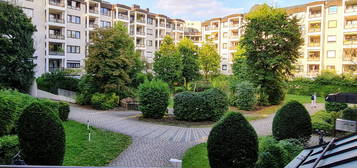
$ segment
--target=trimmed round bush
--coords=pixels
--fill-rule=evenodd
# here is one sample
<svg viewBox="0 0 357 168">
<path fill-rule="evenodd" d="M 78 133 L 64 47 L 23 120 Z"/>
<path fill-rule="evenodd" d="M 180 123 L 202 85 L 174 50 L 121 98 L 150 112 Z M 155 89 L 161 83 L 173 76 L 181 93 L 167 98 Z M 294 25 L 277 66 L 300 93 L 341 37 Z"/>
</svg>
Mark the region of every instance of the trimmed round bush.
<svg viewBox="0 0 357 168">
<path fill-rule="evenodd" d="M 331 112 L 333 111 L 338 112 L 343 110 L 349 107 L 348 106 L 346 103 L 344 103 L 330 102 L 326 102 L 325 104 L 325 108 L 327 112 Z"/>
<path fill-rule="evenodd" d="M 250 168 L 254 166 L 258 158 L 258 144 L 257 135 L 254 129 L 244 117 L 241 113 L 230 112 L 225 115 L 212 129 L 209 135 L 207 145 L 208 154 L 209 162 L 211 168 L 231 168 L 235 167 Z"/>
<path fill-rule="evenodd" d="M 23 114 L 20 116 L 17 129 L 22 155 L 26 164 L 31 165 L 62 165 L 65 152 L 65 134 L 63 126 L 60 119 L 54 113 L 51 109 L 40 103 L 35 102 L 25 108 Z"/>
<path fill-rule="evenodd" d="M 342 111 L 342 118 L 348 120 L 352 120 L 357 121 L 357 109 L 355 108 L 348 108 Z"/>
<path fill-rule="evenodd" d="M 255 88 L 253 84 L 247 81 L 243 81 L 236 86 L 236 90 L 234 94 L 234 96 L 233 105 L 237 106 L 239 109 L 244 110 L 252 110 L 256 104 L 257 102 L 256 96 L 256 92 Z"/>
<path fill-rule="evenodd" d="M 286 104 L 281 108 L 279 109 L 275 115 L 273 122 L 273 126 L 272 131 L 273 131 L 273 135 L 277 140 L 288 139 L 292 138 L 295 139 L 308 140 L 310 137 L 312 133 L 312 127 L 311 120 L 310 116 L 308 112 L 302 104 L 296 101 L 291 101 Z"/>
<path fill-rule="evenodd" d="M 95 108 L 101 110 L 107 110 L 112 109 L 116 107 L 117 107 L 119 101 L 119 97 L 114 93 L 96 93 L 92 95 L 91 100 L 91 105 Z"/>
<path fill-rule="evenodd" d="M 70 112 L 70 105 L 68 103 L 64 102 L 60 102 L 58 103 L 59 107 L 58 109 L 59 113 L 59 116 L 62 121 L 66 121 L 68 120 L 68 116 Z"/>
<path fill-rule="evenodd" d="M 159 119 L 163 117 L 167 112 L 167 108 L 169 103 L 170 92 L 168 84 L 160 80 L 154 80 L 150 81 L 146 81 L 142 84 L 139 87 L 139 101 L 140 99 L 139 109 L 142 113 L 144 118 L 150 118 Z"/>
<path fill-rule="evenodd" d="M 18 136 L 3 136 L 1 137 L 0 138 L 0 165 L 10 165 L 12 161 L 13 156 L 15 156 L 18 152 L 20 149 L 18 140 Z"/>
<path fill-rule="evenodd" d="M 219 89 L 215 88 L 210 88 L 212 89 L 206 90 L 206 91 L 201 93 L 206 103 L 205 104 L 209 109 L 205 112 L 211 113 L 210 118 L 210 120 L 214 121 L 218 121 L 224 114 L 228 110 L 229 106 L 229 101 L 228 97 L 224 92 Z"/>
</svg>

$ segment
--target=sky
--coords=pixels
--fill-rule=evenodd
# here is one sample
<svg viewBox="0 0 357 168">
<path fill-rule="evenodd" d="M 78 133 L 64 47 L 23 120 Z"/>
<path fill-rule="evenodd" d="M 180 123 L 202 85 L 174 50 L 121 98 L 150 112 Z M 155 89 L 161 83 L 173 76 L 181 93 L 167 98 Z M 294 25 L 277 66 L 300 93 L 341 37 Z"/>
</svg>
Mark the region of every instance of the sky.
<svg viewBox="0 0 357 168">
<path fill-rule="evenodd" d="M 248 12 L 253 5 L 258 4 L 266 3 L 279 7 L 284 7 L 298 5 L 310 2 L 317 1 L 315 0 L 104 0 L 110 2 L 114 4 L 123 4 L 128 6 L 132 6 L 134 4 L 138 4 L 142 9 L 148 8 L 154 13 L 163 14 L 172 18 L 177 18 L 186 20 L 197 21 L 204 21 L 216 17 L 221 17 L 226 16 L 231 14 Z"/>
</svg>

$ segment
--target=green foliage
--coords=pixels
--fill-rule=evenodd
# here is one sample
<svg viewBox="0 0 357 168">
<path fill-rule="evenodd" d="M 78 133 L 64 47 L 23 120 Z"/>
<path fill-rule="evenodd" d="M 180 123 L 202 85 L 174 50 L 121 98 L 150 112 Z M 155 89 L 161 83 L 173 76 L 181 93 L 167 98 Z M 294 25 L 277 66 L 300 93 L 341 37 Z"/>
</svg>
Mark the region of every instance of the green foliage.
<svg viewBox="0 0 357 168">
<path fill-rule="evenodd" d="M 343 119 L 357 121 L 357 109 L 355 108 L 346 108 L 348 109 L 344 109 L 342 112 L 342 117 Z"/>
<path fill-rule="evenodd" d="M 175 94 L 180 93 L 186 91 L 186 89 L 187 88 L 183 87 L 179 86 L 181 87 L 176 87 L 174 88 L 174 92 Z"/>
<path fill-rule="evenodd" d="M 155 52 L 155 56 L 154 60 L 153 69 L 155 73 L 157 78 L 162 80 L 166 82 L 172 86 L 178 85 L 179 82 L 181 82 L 182 76 L 183 65 L 182 64 L 182 58 L 175 45 L 172 38 L 170 36 L 166 36 L 163 41 L 160 47 L 159 51 Z"/>
<path fill-rule="evenodd" d="M 133 80 L 132 85 L 135 89 L 136 88 L 141 84 L 145 82 L 147 79 L 148 81 L 148 76 L 144 73 L 140 72 L 136 74 L 134 79 Z"/>
<path fill-rule="evenodd" d="M 348 106 L 346 103 L 343 103 L 331 102 L 327 102 L 326 101 L 325 106 L 326 111 L 330 112 L 335 111 L 333 112 L 338 112 L 343 110 L 349 107 Z"/>
<path fill-rule="evenodd" d="M 334 128 L 334 123 L 337 117 L 339 117 L 340 113 L 336 112 L 318 111 L 320 112 L 318 112 L 311 116 L 311 119 L 313 131 L 317 131 L 320 130 L 324 131 L 328 134 L 331 134 Z"/>
<path fill-rule="evenodd" d="M 258 144 L 257 135 L 254 129 L 244 117 L 239 113 L 230 112 L 225 115 L 212 129 L 209 135 L 207 148 L 208 152 L 209 163 L 212 168 L 221 168 L 244 167 L 242 168 L 254 167 L 255 164 L 258 158 Z"/>
<path fill-rule="evenodd" d="M 201 71 L 202 70 L 206 80 L 207 80 L 209 75 L 213 75 L 219 73 L 220 65 L 220 56 L 217 52 L 217 50 L 214 43 L 212 41 L 208 40 L 207 42 L 203 44 L 198 53 L 199 59 L 198 59 L 200 67 Z"/>
<path fill-rule="evenodd" d="M 256 104 L 257 101 L 256 96 L 256 91 L 253 84 L 247 81 L 244 81 L 240 83 L 237 85 L 236 93 L 235 91 L 233 101 L 233 105 L 237 106 L 239 109 L 244 110 L 252 110 Z"/>
<path fill-rule="evenodd" d="M 16 112 L 15 103 L 16 102 L 11 101 L 9 98 L 0 96 L 0 137 L 4 135 L 9 134 L 14 127 L 14 116 Z"/>
<path fill-rule="evenodd" d="M 30 19 L 24 14 L 21 8 L 12 5 L 6 2 L 0 2 L 0 50 L 0 88 L 11 88 L 16 89 L 22 92 L 27 92 L 32 84 L 34 77 L 34 67 L 36 66 L 33 62 L 34 58 L 33 54 L 35 53 L 33 38 L 32 39 L 33 34 L 36 30 Z"/>
<path fill-rule="evenodd" d="M 170 92 L 168 84 L 160 80 L 154 80 L 150 81 L 146 81 L 142 84 L 139 87 L 139 98 L 140 102 L 139 109 L 143 114 L 144 119 L 145 118 L 153 118 L 157 119 L 161 118 L 167 113 L 167 109 L 169 102 Z"/>
<path fill-rule="evenodd" d="M 216 121 L 220 119 L 228 109 L 228 99 L 225 93 L 215 88 L 213 88 L 206 91 L 197 93 L 193 92 L 183 92 L 176 95 L 174 99 L 174 111 L 175 117 L 181 120 L 194 121 Z"/>
<path fill-rule="evenodd" d="M 59 107 L 58 108 L 59 116 L 62 121 L 66 121 L 68 120 L 68 116 L 70 112 L 70 105 L 68 103 L 64 102 L 58 102 Z"/>
<path fill-rule="evenodd" d="M 201 80 L 203 81 L 198 81 L 190 83 L 190 87 L 192 91 L 197 92 L 202 92 L 209 89 L 213 87 L 210 81 L 206 80 Z"/>
<path fill-rule="evenodd" d="M 273 132 L 273 136 L 278 140 L 289 139 L 293 138 L 294 139 L 308 140 L 310 137 L 312 133 L 312 127 L 311 120 L 310 116 L 308 112 L 302 104 L 296 101 L 291 101 L 286 104 L 281 108 L 279 109 L 275 115 L 273 122 L 273 126 L 272 130 Z"/>
<path fill-rule="evenodd" d="M 96 86 L 96 92 L 103 93 L 116 93 L 120 97 L 128 97 L 132 95 L 132 80 L 136 74 L 142 70 L 142 64 L 140 61 L 140 55 L 135 51 L 135 47 L 132 38 L 128 34 L 126 27 L 122 23 L 118 23 L 112 28 L 105 28 L 94 30 L 92 38 L 93 44 L 89 46 L 89 54 L 86 63 L 85 69 L 88 75 L 94 79 L 90 80 L 92 86 Z M 88 104 L 88 98 L 86 94 L 81 92 L 81 88 L 79 88 L 81 94 L 79 99 Z"/>
<path fill-rule="evenodd" d="M 24 111 L 20 117 L 17 128 L 22 155 L 26 163 L 30 165 L 62 165 L 63 160 L 65 152 L 65 134 L 64 129 L 60 120 L 54 113 L 51 109 L 40 103 L 35 102 L 25 108 Z"/>
<path fill-rule="evenodd" d="M 80 80 L 78 84 L 79 93 L 77 93 L 76 98 L 76 103 L 83 105 L 87 105 L 90 104 L 92 95 L 97 92 L 99 91 L 99 87 L 92 76 L 88 75 L 83 75 Z"/>
<path fill-rule="evenodd" d="M 0 165 L 10 165 L 13 157 L 14 156 L 20 151 L 19 145 L 18 138 L 17 136 L 4 136 L 0 137 Z"/>
<path fill-rule="evenodd" d="M 79 79 L 78 79 L 68 76 L 69 74 L 64 71 L 55 71 L 57 72 L 47 73 L 46 73 L 42 75 L 38 78 L 36 79 L 37 85 L 38 88 L 45 91 L 55 94 L 58 94 L 58 90 L 59 88 L 62 89 L 73 91 L 75 92 L 78 91 L 78 87 Z"/>
<path fill-rule="evenodd" d="M 116 107 L 117 107 L 119 101 L 119 97 L 114 93 L 96 93 L 92 95 L 91 100 L 91 105 L 95 108 L 101 110 L 107 110 L 112 109 Z"/>
<path fill-rule="evenodd" d="M 251 74 L 249 72 L 249 68 L 247 64 L 247 59 L 244 54 L 245 54 L 245 50 L 239 44 L 236 53 L 235 51 L 235 55 L 234 62 L 232 68 L 233 73 L 237 80 L 242 81 L 248 81 L 252 78 L 250 76 Z"/>
<path fill-rule="evenodd" d="M 198 59 L 198 55 L 197 48 L 194 44 L 193 41 L 187 38 L 183 38 L 178 44 L 178 51 L 180 55 L 182 58 L 183 69 L 182 70 L 182 76 L 185 80 L 185 84 L 186 84 L 192 81 L 196 80 L 200 77 Z"/>
<path fill-rule="evenodd" d="M 256 168 L 280 168 L 285 166 L 292 160 L 304 149 L 302 144 L 298 141 L 294 139 L 290 139 L 278 141 L 273 138 L 274 137 L 266 136 L 268 137 L 263 137 L 259 139 L 259 158 L 256 165 Z"/>
<path fill-rule="evenodd" d="M 273 8 L 265 4 L 255 7 L 247 16 L 247 23 L 245 26 L 245 32 L 241 41 L 240 44 L 244 51 L 242 55 L 246 60 L 247 65 L 243 65 L 243 67 L 248 67 L 250 81 L 260 88 L 259 91 L 259 104 L 280 104 L 284 98 L 284 93 L 283 89 L 285 80 L 291 75 L 294 68 L 293 64 L 296 62 L 299 56 L 299 49 L 303 42 L 297 18 L 289 16 L 284 9 Z"/>
</svg>

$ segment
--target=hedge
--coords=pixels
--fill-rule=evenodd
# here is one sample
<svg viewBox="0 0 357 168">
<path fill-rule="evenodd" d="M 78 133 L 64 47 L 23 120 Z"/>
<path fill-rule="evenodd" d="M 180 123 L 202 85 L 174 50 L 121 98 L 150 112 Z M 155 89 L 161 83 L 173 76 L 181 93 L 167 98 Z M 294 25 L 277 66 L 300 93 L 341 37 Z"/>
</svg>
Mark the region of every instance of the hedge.
<svg viewBox="0 0 357 168">
<path fill-rule="evenodd" d="M 205 121 L 209 120 L 212 121 L 216 121 L 220 119 L 224 114 L 228 110 L 229 102 L 227 95 L 222 91 L 216 88 L 212 88 L 203 92 L 197 92 L 199 93 L 191 92 L 183 92 L 176 95 L 174 99 L 174 113 L 176 118 L 180 120 L 195 121 Z"/>
<path fill-rule="evenodd" d="M 342 111 L 342 117 L 343 119 L 357 121 L 357 109 L 355 108 L 348 108 Z"/>
<path fill-rule="evenodd" d="M 73 91 L 75 92 L 78 91 L 78 87 L 79 79 L 78 79 L 68 76 L 69 74 L 63 71 L 55 71 L 57 72 L 46 73 L 42 75 L 38 78 L 36 79 L 37 85 L 38 88 L 45 91 L 55 94 L 58 94 L 58 90 L 59 88 L 62 89 Z"/>
<path fill-rule="evenodd" d="M 10 165 L 12 161 L 13 156 L 15 156 L 20 150 L 18 138 L 17 136 L 2 136 L 4 137 L 0 137 L 0 165 Z"/>
<path fill-rule="evenodd" d="M 326 102 L 325 104 L 325 108 L 327 112 L 333 112 L 331 111 L 337 112 L 341 111 L 347 108 L 349 106 L 345 103 L 330 102 Z"/>
<path fill-rule="evenodd" d="M 312 127 L 314 132 L 321 130 L 326 132 L 329 135 L 331 135 L 334 128 L 334 123 L 336 119 L 340 117 L 341 113 L 339 112 L 335 112 L 319 111 L 311 116 Z"/>
</svg>

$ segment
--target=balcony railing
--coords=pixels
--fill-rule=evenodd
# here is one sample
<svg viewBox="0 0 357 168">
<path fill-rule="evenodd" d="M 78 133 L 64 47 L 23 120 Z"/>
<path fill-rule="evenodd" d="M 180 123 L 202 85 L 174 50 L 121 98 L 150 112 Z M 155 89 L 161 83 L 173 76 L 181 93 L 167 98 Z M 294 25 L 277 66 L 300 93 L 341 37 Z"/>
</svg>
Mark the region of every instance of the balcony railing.
<svg viewBox="0 0 357 168">
<path fill-rule="evenodd" d="M 321 17 L 321 13 L 316 13 L 318 14 L 310 14 L 309 17 L 312 18 L 316 18 Z"/>
<path fill-rule="evenodd" d="M 357 12 L 357 8 L 350 8 L 348 5 L 345 10 L 345 13 L 350 13 Z"/>
<path fill-rule="evenodd" d="M 145 23 L 145 19 L 137 19 L 137 22 L 141 23 Z"/>
<path fill-rule="evenodd" d="M 238 27 L 240 25 L 238 24 L 230 24 L 230 27 Z"/>
<path fill-rule="evenodd" d="M 66 5 L 61 1 L 62 2 L 52 1 L 50 0 L 49 3 L 51 5 L 62 7 L 63 7 Z"/>
<path fill-rule="evenodd" d="M 64 69 L 64 67 L 49 67 L 49 72 L 63 71 Z"/>
<path fill-rule="evenodd" d="M 167 35 L 162 34 L 159 35 L 160 38 L 163 38 Z"/>
<path fill-rule="evenodd" d="M 344 43 L 344 45 L 357 45 L 357 40 L 345 40 Z"/>
<path fill-rule="evenodd" d="M 317 32 L 321 32 L 321 28 L 310 28 L 309 31 L 310 33 Z"/>
<path fill-rule="evenodd" d="M 312 42 L 307 45 L 310 47 L 320 47 L 320 43 L 312 43 Z"/>
<path fill-rule="evenodd" d="M 357 24 L 346 24 L 345 27 L 345 29 L 350 29 L 357 28 Z"/>
<path fill-rule="evenodd" d="M 128 20 L 128 15 L 120 15 L 119 13 L 118 17 L 119 19 Z"/>
<path fill-rule="evenodd" d="M 53 39 L 57 39 L 64 40 L 65 36 L 64 38 L 64 35 L 56 34 L 49 34 L 49 38 Z"/>
<path fill-rule="evenodd" d="M 98 10 L 96 9 L 89 9 L 89 13 L 98 14 Z"/>
<path fill-rule="evenodd" d="M 159 23 L 160 27 L 166 27 L 165 23 L 160 23 L 160 25 Z"/>
<path fill-rule="evenodd" d="M 216 26 L 212 27 L 211 26 L 210 30 L 218 30 L 218 27 L 214 27 Z"/>
<path fill-rule="evenodd" d="M 319 70 L 309 70 L 309 72 L 307 72 L 307 75 L 311 77 L 314 77 L 318 75 L 319 74 Z"/>
<path fill-rule="evenodd" d="M 141 47 L 139 48 L 145 47 L 145 44 L 140 43 L 136 45 L 138 46 L 136 47 Z"/>
<path fill-rule="evenodd" d="M 320 57 L 308 57 L 307 60 L 310 61 L 319 61 L 320 59 Z"/>
<path fill-rule="evenodd" d="M 80 10 L 80 7 L 77 7 L 68 5 L 67 8 L 70 9 L 76 10 Z"/>
<path fill-rule="evenodd" d="M 145 35 L 145 32 L 141 31 L 137 31 L 137 33 L 135 34 L 140 35 Z"/>
<path fill-rule="evenodd" d="M 64 56 L 64 51 L 49 51 L 49 55 L 55 55 Z"/>
<path fill-rule="evenodd" d="M 345 55 L 343 55 L 343 61 L 356 61 L 357 60 L 357 56 Z"/>
<path fill-rule="evenodd" d="M 98 24 L 89 24 L 89 27 L 92 28 L 98 28 L 99 27 Z"/>
<path fill-rule="evenodd" d="M 176 27 L 176 31 L 177 30 L 183 31 L 185 29 L 182 27 Z"/>
<path fill-rule="evenodd" d="M 63 24 L 64 23 L 64 19 L 58 18 L 51 18 L 50 16 L 49 20 L 50 22 L 57 23 L 62 23 Z"/>
<path fill-rule="evenodd" d="M 238 39 L 240 37 L 237 35 L 234 35 L 230 36 L 230 39 Z"/>
</svg>

